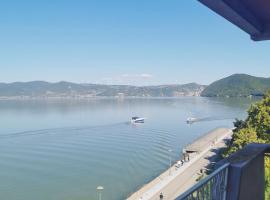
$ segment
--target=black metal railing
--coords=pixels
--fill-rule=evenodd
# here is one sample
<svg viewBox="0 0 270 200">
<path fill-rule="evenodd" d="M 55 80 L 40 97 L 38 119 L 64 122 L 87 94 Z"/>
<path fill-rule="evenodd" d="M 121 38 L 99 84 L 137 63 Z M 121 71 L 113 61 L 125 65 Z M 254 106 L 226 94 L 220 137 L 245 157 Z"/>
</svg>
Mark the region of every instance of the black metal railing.
<svg viewBox="0 0 270 200">
<path fill-rule="evenodd" d="M 201 181 L 199 182 L 191 188 L 176 199 L 177 200 L 225 200 L 226 198 L 226 191 L 228 176 L 228 170 L 229 164 L 226 164 L 216 170 L 211 174 Z"/>
</svg>

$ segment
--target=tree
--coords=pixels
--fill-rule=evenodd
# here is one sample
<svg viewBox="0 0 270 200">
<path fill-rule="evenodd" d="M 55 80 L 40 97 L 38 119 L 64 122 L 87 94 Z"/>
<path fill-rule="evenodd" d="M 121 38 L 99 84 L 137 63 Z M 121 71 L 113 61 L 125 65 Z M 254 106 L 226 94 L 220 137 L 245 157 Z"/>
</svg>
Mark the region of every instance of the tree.
<svg viewBox="0 0 270 200">
<path fill-rule="evenodd" d="M 236 119 L 234 123 L 235 128 L 233 135 L 232 140 L 227 149 L 224 153 L 223 156 L 227 157 L 229 155 L 244 147 L 246 145 L 250 143 L 270 143 L 270 92 L 264 96 L 262 100 L 256 103 L 251 105 L 248 111 L 248 116 L 245 121 Z M 270 161 L 269 157 L 265 157 L 265 174 L 266 178 L 265 179 L 266 189 L 265 193 L 266 199 L 270 198 Z"/>
<path fill-rule="evenodd" d="M 248 127 L 252 127 L 256 130 L 258 137 L 269 142 L 270 142 L 270 92 L 265 95 L 265 96 L 262 100 L 252 105 L 248 111 L 248 117 L 246 121 Z"/>
</svg>

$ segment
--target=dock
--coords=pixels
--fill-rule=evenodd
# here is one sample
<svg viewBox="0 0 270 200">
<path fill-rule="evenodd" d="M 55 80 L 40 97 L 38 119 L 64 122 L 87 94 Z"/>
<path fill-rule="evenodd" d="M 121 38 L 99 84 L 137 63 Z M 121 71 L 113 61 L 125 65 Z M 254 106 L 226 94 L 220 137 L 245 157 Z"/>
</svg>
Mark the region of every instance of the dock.
<svg viewBox="0 0 270 200">
<path fill-rule="evenodd" d="M 175 164 L 169 169 L 164 172 L 160 175 L 127 198 L 127 200 L 158 200 L 161 192 L 166 200 L 174 199 L 195 184 L 198 177 L 201 176 L 201 170 L 206 168 L 217 155 L 219 149 L 226 146 L 226 140 L 230 140 L 232 135 L 232 129 L 224 128 L 218 128 L 202 136 L 190 144 L 186 146 L 185 151 L 187 153 L 190 155 L 190 160 L 179 167 L 176 167 Z"/>
</svg>

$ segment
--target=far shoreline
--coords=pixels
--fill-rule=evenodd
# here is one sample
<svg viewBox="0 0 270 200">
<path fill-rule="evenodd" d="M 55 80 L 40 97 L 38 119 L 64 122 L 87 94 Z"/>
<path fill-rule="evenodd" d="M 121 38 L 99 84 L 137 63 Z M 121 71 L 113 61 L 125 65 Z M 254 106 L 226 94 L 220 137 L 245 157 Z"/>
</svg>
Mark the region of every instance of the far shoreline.
<svg viewBox="0 0 270 200">
<path fill-rule="evenodd" d="M 49 100 L 47 101 L 56 100 L 100 100 L 111 99 L 115 100 L 142 99 L 173 99 L 192 98 L 196 98 L 215 99 L 259 99 L 263 97 L 261 96 L 238 96 L 234 97 L 212 96 L 211 97 L 195 95 L 187 95 L 185 96 L 127 96 L 123 97 L 113 96 L 101 96 L 85 97 L 67 96 L 63 97 L 59 96 L 51 97 L 44 97 L 40 96 L 36 97 L 26 96 L 16 96 L 12 97 L 0 96 L 0 101 L 4 101 L 23 100 L 21 101 L 30 100 Z"/>
</svg>

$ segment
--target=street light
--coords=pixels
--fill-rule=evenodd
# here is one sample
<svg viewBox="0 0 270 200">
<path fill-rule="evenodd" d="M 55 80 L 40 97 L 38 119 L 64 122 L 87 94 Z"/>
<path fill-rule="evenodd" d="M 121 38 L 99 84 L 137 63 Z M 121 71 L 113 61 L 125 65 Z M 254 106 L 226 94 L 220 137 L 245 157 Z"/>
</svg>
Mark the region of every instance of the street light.
<svg viewBox="0 0 270 200">
<path fill-rule="evenodd" d="M 102 198 L 102 190 L 104 189 L 103 186 L 98 186 L 97 188 L 98 200 L 101 200 Z"/>
<path fill-rule="evenodd" d="M 170 166 L 169 171 L 169 175 L 171 175 L 171 166 L 172 160 L 171 155 L 172 149 L 168 149 L 169 155 L 169 164 Z"/>
</svg>

